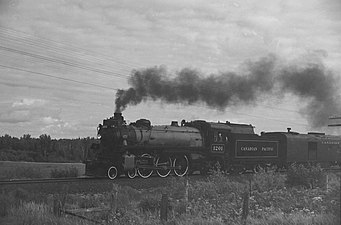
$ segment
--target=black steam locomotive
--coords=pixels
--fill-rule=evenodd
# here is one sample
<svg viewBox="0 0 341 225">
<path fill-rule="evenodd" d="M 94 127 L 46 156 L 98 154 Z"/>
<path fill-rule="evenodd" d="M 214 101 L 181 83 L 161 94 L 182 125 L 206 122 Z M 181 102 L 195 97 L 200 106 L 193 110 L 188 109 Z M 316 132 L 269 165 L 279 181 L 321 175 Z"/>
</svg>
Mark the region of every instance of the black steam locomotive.
<svg viewBox="0 0 341 225">
<path fill-rule="evenodd" d="M 170 125 L 152 126 L 149 120 L 141 119 L 127 125 L 121 113 L 115 113 L 113 117 L 104 120 L 98 127 L 99 143 L 93 144 L 93 149 L 97 153 L 95 159 L 86 163 L 86 174 L 98 176 L 107 175 L 110 179 L 114 179 L 118 176 L 125 174 L 131 179 L 138 175 L 146 179 L 155 171 L 160 177 L 167 177 L 172 171 L 177 176 L 182 176 L 195 171 L 206 172 L 215 165 L 219 165 L 224 170 L 232 172 L 241 172 L 247 170 L 256 170 L 261 167 L 275 165 L 279 168 L 285 168 L 292 162 L 305 163 L 319 163 L 326 166 L 333 164 L 340 165 L 341 153 L 341 136 L 333 136 L 317 133 L 300 134 L 289 130 L 285 132 L 264 132 L 260 135 L 255 134 L 252 125 L 221 122 L 216 123 L 199 120 L 188 122 L 182 120 L 180 126 L 175 120 Z"/>
</svg>

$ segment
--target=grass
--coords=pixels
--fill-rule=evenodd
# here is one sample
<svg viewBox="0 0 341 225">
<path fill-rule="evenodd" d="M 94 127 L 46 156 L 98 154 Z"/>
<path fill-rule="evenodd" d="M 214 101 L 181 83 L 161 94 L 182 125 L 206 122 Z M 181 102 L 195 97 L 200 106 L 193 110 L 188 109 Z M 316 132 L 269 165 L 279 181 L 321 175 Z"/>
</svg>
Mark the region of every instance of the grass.
<svg viewBox="0 0 341 225">
<path fill-rule="evenodd" d="M 155 188 L 141 191 L 128 187 L 113 186 L 113 191 L 109 192 L 89 194 L 84 193 L 68 194 L 66 189 L 63 194 L 56 194 L 45 196 L 32 196 L 24 190 L 13 190 L 9 192 L 0 194 L 0 202 L 7 202 L 0 209 L 0 223 L 10 221 L 6 224 L 93 224 L 92 222 L 65 215 L 57 216 L 53 213 L 53 204 L 56 200 L 62 202 L 67 209 L 108 208 L 112 210 L 79 214 L 104 223 L 129 225 L 134 224 L 138 225 L 147 224 L 160 224 L 159 212 L 161 195 L 166 193 L 169 199 L 168 220 L 165 224 L 172 225 L 183 225 L 187 224 L 198 225 L 204 224 L 215 225 L 229 224 L 236 225 L 243 224 L 241 219 L 243 210 L 243 194 L 252 192 L 249 198 L 249 212 L 246 224 L 265 225 L 269 224 L 292 225 L 325 224 L 329 225 L 340 224 L 340 174 L 329 174 L 329 185 L 328 192 L 322 183 L 313 187 L 304 185 L 300 183 L 288 183 L 291 175 L 287 176 L 277 173 L 261 171 L 257 174 L 234 177 L 226 176 L 222 171 L 216 171 L 204 181 L 192 182 L 187 183 L 186 178 L 175 178 L 169 179 L 169 185 L 165 187 Z M 307 176 L 299 169 L 293 169 L 293 176 Z M 323 173 L 321 177 L 327 175 Z"/>
</svg>

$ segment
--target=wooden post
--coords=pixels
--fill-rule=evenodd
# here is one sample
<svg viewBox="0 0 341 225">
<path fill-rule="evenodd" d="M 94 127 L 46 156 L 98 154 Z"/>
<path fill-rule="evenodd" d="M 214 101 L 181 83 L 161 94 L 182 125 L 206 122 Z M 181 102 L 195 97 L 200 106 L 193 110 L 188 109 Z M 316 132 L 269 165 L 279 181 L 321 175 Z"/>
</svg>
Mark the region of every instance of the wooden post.
<svg viewBox="0 0 341 225">
<path fill-rule="evenodd" d="M 248 191 L 245 191 L 244 195 L 243 196 L 243 200 L 242 215 L 242 224 L 245 225 L 246 225 L 247 219 L 249 212 L 249 195 Z"/>
<path fill-rule="evenodd" d="M 116 215 L 117 207 L 118 186 L 115 184 L 113 184 L 113 187 L 111 195 L 110 209 L 113 216 L 115 216 Z"/>
<path fill-rule="evenodd" d="M 326 177 L 326 192 L 328 193 L 330 191 L 329 182 L 329 177 L 327 172 Z"/>
<path fill-rule="evenodd" d="M 168 197 L 166 193 L 162 194 L 160 209 L 160 218 L 162 222 L 163 222 L 167 221 L 168 207 Z"/>
<path fill-rule="evenodd" d="M 252 178 L 251 180 L 252 176 L 251 178 L 252 175 L 250 175 L 249 178 L 249 196 L 252 196 Z"/>
<path fill-rule="evenodd" d="M 62 210 L 61 207 L 61 203 L 58 197 L 56 196 L 54 196 L 53 201 L 53 213 L 55 216 L 60 217 L 61 215 Z"/>
<path fill-rule="evenodd" d="M 186 176 L 185 191 L 185 197 L 184 195 L 185 199 L 184 197 L 185 201 L 185 213 L 187 213 L 187 209 L 189 198 L 189 191 L 188 193 L 189 186 L 188 175 Z"/>
</svg>

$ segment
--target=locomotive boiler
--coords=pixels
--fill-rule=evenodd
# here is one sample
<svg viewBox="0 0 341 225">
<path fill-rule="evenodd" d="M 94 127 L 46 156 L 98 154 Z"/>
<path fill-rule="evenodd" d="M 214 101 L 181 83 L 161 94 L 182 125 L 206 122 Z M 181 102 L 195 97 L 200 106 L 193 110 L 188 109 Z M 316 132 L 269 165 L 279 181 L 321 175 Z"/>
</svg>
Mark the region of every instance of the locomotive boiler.
<svg viewBox="0 0 341 225">
<path fill-rule="evenodd" d="M 86 162 L 86 174 L 100 176 L 107 175 L 111 180 L 125 173 L 131 179 L 138 175 L 143 178 L 149 178 L 154 172 L 161 177 L 166 177 L 173 172 L 177 176 L 182 176 L 197 171 L 204 173 L 208 172 L 213 166 L 218 165 L 224 170 L 232 172 L 241 172 L 247 170 L 256 170 L 260 168 L 275 165 L 279 168 L 285 168 L 289 164 L 295 162 L 311 162 L 315 163 L 320 162 L 327 164 L 339 164 L 341 153 L 341 136 L 330 136 L 319 133 L 300 134 L 293 132 L 270 132 L 259 135 L 254 133 L 254 127 L 249 124 L 245 124 L 225 122 L 209 122 L 198 120 L 187 122 L 183 119 L 179 125 L 175 120 L 169 125 L 153 126 L 149 120 L 141 119 L 127 125 L 121 113 L 115 113 L 113 117 L 104 120 L 98 127 L 98 135 L 99 143 L 93 145 L 93 149 L 97 152 L 96 159 Z"/>
</svg>

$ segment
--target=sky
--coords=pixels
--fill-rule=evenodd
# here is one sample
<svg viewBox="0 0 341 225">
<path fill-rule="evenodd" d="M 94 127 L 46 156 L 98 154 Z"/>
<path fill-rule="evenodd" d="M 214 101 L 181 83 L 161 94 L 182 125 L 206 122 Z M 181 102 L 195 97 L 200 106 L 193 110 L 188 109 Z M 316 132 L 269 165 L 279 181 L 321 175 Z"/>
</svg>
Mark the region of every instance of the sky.
<svg viewBox="0 0 341 225">
<path fill-rule="evenodd" d="M 72 0 L 0 0 L 0 136 L 7 134 L 18 137 L 28 133 L 37 138 L 42 134 L 47 134 L 54 138 L 63 138 L 92 137 L 96 136 L 96 128 L 102 120 L 111 116 L 115 110 L 115 97 L 118 89 L 126 89 L 130 87 L 129 78 L 135 71 L 161 66 L 167 69 L 170 78 L 184 68 L 189 68 L 200 72 L 203 77 L 229 72 L 241 73 L 251 63 L 257 62 L 264 57 L 274 56 L 282 65 L 322 65 L 324 71 L 334 77 L 334 86 L 340 86 L 341 58 L 341 1 L 337 0 L 244 0 L 174 0 L 170 1 L 154 0 L 119 0 L 115 1 L 105 0 L 92 1 Z M 173 120 L 191 120 L 200 119 L 210 121 L 245 123 L 254 125 L 256 132 L 267 131 L 285 131 L 289 127 L 298 132 L 321 131 L 332 134 L 341 134 L 339 127 L 311 127 L 302 107 L 309 103 L 293 93 L 284 93 L 279 96 L 271 94 L 259 95 L 256 100 L 247 104 L 231 104 L 222 109 L 213 108 L 201 101 L 194 104 L 164 102 L 160 99 L 147 99 L 136 105 L 128 105 L 122 114 L 129 123 L 144 117 L 150 120 L 152 124 L 169 124 Z M 337 110 L 329 116 L 341 116 L 341 111 Z M 336 91 L 336 99 L 341 96 L 341 91 Z M 329 123 L 339 123 L 336 118 Z"/>
</svg>

